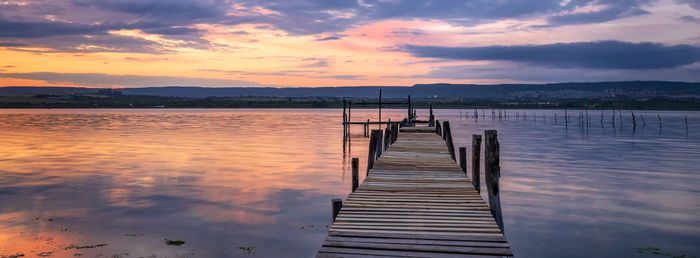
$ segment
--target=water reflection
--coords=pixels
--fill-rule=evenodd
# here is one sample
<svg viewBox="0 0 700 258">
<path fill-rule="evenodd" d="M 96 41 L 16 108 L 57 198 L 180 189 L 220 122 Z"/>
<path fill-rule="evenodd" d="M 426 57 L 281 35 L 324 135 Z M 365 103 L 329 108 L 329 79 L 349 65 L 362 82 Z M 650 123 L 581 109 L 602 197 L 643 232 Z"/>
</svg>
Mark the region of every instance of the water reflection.
<svg viewBox="0 0 700 258">
<path fill-rule="evenodd" d="M 343 147 L 342 110 L 194 110 L 1 110 L 0 189 L 0 255 L 23 254 L 34 257 L 41 253 L 61 257 L 105 255 L 230 257 L 234 256 L 293 257 L 314 255 L 325 235 L 330 219 L 330 198 L 346 197 L 350 189 L 349 167 L 351 157 L 360 157 L 361 171 L 365 170 L 368 140 L 362 136 L 362 126 L 351 127 L 351 141 Z M 649 120 L 658 112 L 643 112 L 647 125 L 633 131 L 629 115 L 623 115 L 623 125 L 599 127 L 593 121 L 586 130 L 573 123 L 566 128 L 559 117 L 555 126 L 552 111 L 527 110 L 528 120 L 516 119 L 511 111 L 508 119 L 491 119 L 487 111 L 479 120 L 465 118 L 459 110 L 436 110 L 437 119 L 450 120 L 456 146 L 470 146 L 471 134 L 488 129 L 498 129 L 501 149 L 501 199 L 508 236 L 516 254 L 525 257 L 550 256 L 634 256 L 636 247 L 654 246 L 670 253 L 700 255 L 694 243 L 700 242 L 700 203 L 698 166 L 700 162 L 700 113 L 696 112 L 659 112 L 664 122 L 661 130 Z M 376 111 L 357 109 L 353 111 L 353 120 L 376 119 Z M 383 110 L 383 119 L 401 120 L 405 110 Z M 186 241 L 180 246 L 165 245 L 164 238 Z M 686 113 L 691 125 L 687 136 L 681 120 Z M 107 243 L 100 247 L 76 249 L 70 246 L 92 246 Z"/>
</svg>

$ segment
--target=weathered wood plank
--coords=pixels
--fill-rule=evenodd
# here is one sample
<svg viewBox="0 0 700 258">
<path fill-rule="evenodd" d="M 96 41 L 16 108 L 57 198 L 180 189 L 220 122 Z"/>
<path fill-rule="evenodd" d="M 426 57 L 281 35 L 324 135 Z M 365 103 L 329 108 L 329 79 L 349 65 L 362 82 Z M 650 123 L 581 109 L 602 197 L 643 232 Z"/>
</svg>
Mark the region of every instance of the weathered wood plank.
<svg viewBox="0 0 700 258">
<path fill-rule="evenodd" d="M 329 234 L 316 257 L 356 257 L 379 256 L 410 257 L 478 257 L 513 256 L 512 252 L 490 208 L 478 193 L 478 189 L 459 165 L 466 163 L 466 155 L 460 155 L 460 164 L 454 161 L 454 150 L 438 135 L 434 127 L 402 127 L 394 143 L 375 160 L 365 179 L 346 199 L 341 210 L 329 230 Z"/>
</svg>

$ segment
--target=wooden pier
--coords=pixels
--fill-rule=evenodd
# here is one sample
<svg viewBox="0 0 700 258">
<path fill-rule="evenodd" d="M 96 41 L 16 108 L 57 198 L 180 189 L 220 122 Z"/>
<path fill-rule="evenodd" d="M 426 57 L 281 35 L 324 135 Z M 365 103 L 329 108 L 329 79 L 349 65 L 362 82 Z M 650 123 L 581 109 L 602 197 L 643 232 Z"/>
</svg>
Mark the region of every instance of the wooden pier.
<svg viewBox="0 0 700 258">
<path fill-rule="evenodd" d="M 353 191 L 342 204 L 338 198 L 333 201 L 334 221 L 316 257 L 350 257 L 373 256 L 416 257 L 461 257 L 514 256 L 502 232 L 502 222 L 498 223 L 500 216 L 500 209 L 496 214 L 493 209 L 497 205 L 488 206 L 466 174 L 466 163 L 462 169 L 455 161 L 449 122 L 442 126 L 434 127 L 403 127 L 393 126 L 385 130 L 372 130 L 367 176 L 363 183 L 357 187 L 357 159 L 353 159 Z M 495 202 L 498 198 L 498 146 L 494 130 L 491 135 L 487 135 L 486 143 L 497 148 L 485 150 L 486 157 L 487 183 L 490 197 L 495 189 Z"/>
</svg>

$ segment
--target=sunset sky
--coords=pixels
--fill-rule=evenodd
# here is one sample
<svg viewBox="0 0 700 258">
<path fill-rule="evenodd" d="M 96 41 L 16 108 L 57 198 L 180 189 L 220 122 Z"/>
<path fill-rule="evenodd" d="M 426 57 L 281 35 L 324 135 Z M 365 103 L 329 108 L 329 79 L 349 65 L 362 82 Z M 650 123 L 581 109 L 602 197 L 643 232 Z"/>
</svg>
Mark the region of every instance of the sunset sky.
<svg viewBox="0 0 700 258">
<path fill-rule="evenodd" d="M 306 86 L 409 85 L 417 83 L 526 83 L 588 81 L 645 80 L 700 81 L 700 0 L 475 0 L 471 1 L 385 0 L 287 0 L 283 1 L 185 0 L 0 0 L 0 86 L 52 86 L 127 87 L 150 86 Z"/>
</svg>

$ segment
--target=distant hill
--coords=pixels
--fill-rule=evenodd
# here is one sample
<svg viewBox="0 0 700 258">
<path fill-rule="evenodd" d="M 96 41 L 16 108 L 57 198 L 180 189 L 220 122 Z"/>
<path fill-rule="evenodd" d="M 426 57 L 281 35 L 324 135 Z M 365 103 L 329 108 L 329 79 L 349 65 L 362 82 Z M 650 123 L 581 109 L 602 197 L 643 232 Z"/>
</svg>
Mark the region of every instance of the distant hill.
<svg viewBox="0 0 700 258">
<path fill-rule="evenodd" d="M 682 98 L 700 98 L 700 83 L 656 81 L 622 81 L 620 82 L 562 83 L 544 84 L 510 84 L 488 85 L 462 84 L 417 84 L 413 86 L 369 86 L 276 88 L 270 87 L 237 87 L 223 88 L 201 87 L 160 87 L 126 88 L 118 89 L 125 95 L 140 95 L 194 98 L 255 96 L 295 98 L 306 97 L 339 97 L 362 98 L 377 98 L 378 90 L 383 89 L 383 98 L 404 98 L 409 95 L 416 99 L 439 99 L 443 100 L 480 99 L 566 99 L 597 98 L 601 99 L 612 98 L 648 98 L 659 97 Z M 68 94 L 72 93 L 81 94 L 90 94 L 97 93 L 100 88 L 58 87 L 0 87 L 0 95 L 17 94 L 40 94 L 53 93 Z"/>
</svg>

